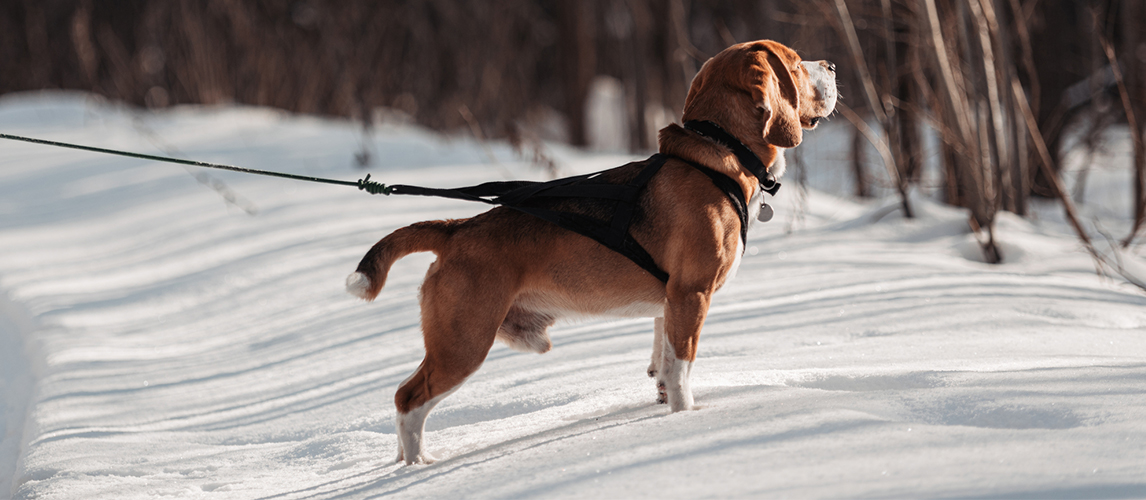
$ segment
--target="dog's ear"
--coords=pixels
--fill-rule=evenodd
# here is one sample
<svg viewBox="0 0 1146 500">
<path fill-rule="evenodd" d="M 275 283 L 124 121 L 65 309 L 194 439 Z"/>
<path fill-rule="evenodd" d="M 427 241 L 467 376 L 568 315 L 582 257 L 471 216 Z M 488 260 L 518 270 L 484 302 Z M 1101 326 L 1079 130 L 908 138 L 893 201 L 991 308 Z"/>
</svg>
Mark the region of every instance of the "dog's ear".
<svg viewBox="0 0 1146 500">
<path fill-rule="evenodd" d="M 802 130 L 798 114 L 799 104 L 799 94 L 796 87 L 796 83 L 784 55 L 780 54 L 766 43 L 759 43 L 749 47 L 747 70 L 743 73 L 747 79 L 745 83 L 756 105 L 762 113 L 761 120 L 762 133 L 765 140 L 776 147 L 793 148 L 802 141 Z"/>
</svg>

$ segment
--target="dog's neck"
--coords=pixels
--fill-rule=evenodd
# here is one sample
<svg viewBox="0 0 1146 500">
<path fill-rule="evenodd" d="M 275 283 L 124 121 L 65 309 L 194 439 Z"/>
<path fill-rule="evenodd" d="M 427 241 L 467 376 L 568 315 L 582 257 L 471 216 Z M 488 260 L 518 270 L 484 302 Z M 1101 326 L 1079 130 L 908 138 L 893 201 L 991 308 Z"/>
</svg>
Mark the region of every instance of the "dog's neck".
<svg viewBox="0 0 1146 500">
<path fill-rule="evenodd" d="M 691 120 L 685 122 L 684 128 L 674 123 L 660 130 L 659 139 L 660 152 L 707 165 L 724 167 L 726 175 L 734 175 L 739 172 L 747 173 L 759 182 L 760 187 L 774 195 L 779 186 L 771 172 L 779 155 L 777 148 L 767 145 L 767 150 L 759 152 L 750 148 L 712 122 Z M 697 140 L 702 137 L 709 140 Z"/>
<path fill-rule="evenodd" d="M 776 177 L 769 172 L 769 165 L 764 164 L 755 152 L 734 136 L 712 121 L 692 120 L 684 122 L 684 128 L 714 141 L 730 150 L 736 157 L 739 163 L 759 180 L 761 187 L 770 194 L 775 195 L 779 187 Z"/>
</svg>

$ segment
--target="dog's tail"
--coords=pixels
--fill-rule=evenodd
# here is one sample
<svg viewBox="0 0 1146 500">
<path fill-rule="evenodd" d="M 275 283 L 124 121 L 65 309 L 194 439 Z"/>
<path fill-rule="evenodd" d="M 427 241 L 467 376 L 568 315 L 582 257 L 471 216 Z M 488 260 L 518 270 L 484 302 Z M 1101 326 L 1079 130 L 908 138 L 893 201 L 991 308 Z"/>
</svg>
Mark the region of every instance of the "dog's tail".
<svg viewBox="0 0 1146 500">
<path fill-rule="evenodd" d="M 439 253 L 452 234 L 458 221 L 454 220 L 439 220 L 422 222 L 401 228 L 383 238 L 368 251 L 358 265 L 356 272 L 349 275 L 346 280 L 347 292 L 370 302 L 375 299 L 383 287 L 392 264 L 402 257 L 411 253 L 430 251 Z"/>
</svg>

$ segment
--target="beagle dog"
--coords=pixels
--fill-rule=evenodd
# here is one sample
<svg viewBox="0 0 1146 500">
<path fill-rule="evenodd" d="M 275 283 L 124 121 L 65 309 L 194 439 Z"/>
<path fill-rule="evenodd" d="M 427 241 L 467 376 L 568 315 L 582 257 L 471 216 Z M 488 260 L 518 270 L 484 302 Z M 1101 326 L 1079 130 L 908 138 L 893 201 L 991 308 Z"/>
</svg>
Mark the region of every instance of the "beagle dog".
<svg viewBox="0 0 1146 500">
<path fill-rule="evenodd" d="M 741 228 L 744 218 L 732 201 L 697 164 L 728 177 L 743 193 L 753 220 L 762 203 L 760 177 L 743 164 L 728 145 L 673 123 L 659 132 L 659 153 L 667 159 L 641 191 L 628 233 L 668 275 L 664 282 L 626 257 L 585 236 L 511 208 L 498 207 L 468 219 L 419 222 L 392 232 L 372 247 L 346 281 L 348 292 L 370 302 L 380 293 L 392 263 L 409 253 L 430 251 L 437 255 L 422 284 L 420 298 L 425 357 L 418 369 L 400 385 L 395 396 L 399 445 L 398 460 L 409 464 L 434 462 L 422 438 L 427 414 L 481 366 L 496 338 L 516 350 L 545 353 L 552 345 L 546 330 L 562 317 L 596 315 L 654 318 L 654 349 L 648 374 L 656 379 L 659 398 L 674 412 L 695 408 L 689 380 L 700 334 L 713 294 L 736 273 L 744 247 Z M 782 150 L 800 145 L 803 130 L 813 128 L 833 111 L 837 96 L 834 65 L 825 61 L 804 62 L 793 50 L 772 40 L 735 44 L 707 61 L 693 80 L 686 101 L 681 123 L 710 122 L 740 142 L 777 178 L 783 169 Z M 638 175 L 642 161 L 601 172 L 601 177 L 623 183 Z M 564 199 L 564 208 L 593 216 L 599 208 Z"/>
</svg>

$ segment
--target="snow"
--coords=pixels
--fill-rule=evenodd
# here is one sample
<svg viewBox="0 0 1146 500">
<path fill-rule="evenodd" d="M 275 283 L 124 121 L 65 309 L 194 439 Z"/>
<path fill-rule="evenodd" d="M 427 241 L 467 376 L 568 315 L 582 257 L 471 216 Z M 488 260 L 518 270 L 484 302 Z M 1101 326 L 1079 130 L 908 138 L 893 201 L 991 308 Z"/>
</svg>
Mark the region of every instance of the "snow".
<svg viewBox="0 0 1146 500">
<path fill-rule="evenodd" d="M 776 219 L 753 228 L 738 277 L 715 297 L 691 378 L 699 410 L 669 415 L 645 374 L 652 343 L 651 320 L 598 320 L 560 324 L 552 330 L 554 349 L 543 355 L 517 353 L 498 343 L 479 372 L 429 416 L 428 449 L 442 460 L 426 467 L 397 465 L 392 393 L 422 360 L 416 291 L 432 256 L 420 253 L 397 262 L 378 301 L 367 304 L 345 293 L 343 280 L 377 238 L 414 221 L 474 215 L 486 207 L 445 199 L 370 196 L 351 188 L 209 171 L 258 213 L 254 217 L 205 188 L 182 167 L 5 141 L 0 147 L 0 494 L 20 498 L 453 498 L 724 497 L 1142 498 L 1146 489 L 1146 295 L 1114 277 L 1100 277 L 1052 204 L 1030 219 L 1001 213 L 997 226 L 1005 264 L 983 264 L 964 212 L 915 195 L 919 218 L 903 220 L 891 198 L 859 203 L 846 197 L 845 128 L 831 124 L 809 134 L 799 154 L 814 190 L 801 191 L 790 179 L 775 202 Z M 255 168 L 352 180 L 365 174 L 351 166 L 362 134 L 350 123 L 241 107 L 189 107 L 154 113 L 114 105 L 82 94 L 46 93 L 0 98 L 0 131 L 162 155 L 165 149 L 192 158 Z M 444 187 L 504 178 L 543 178 L 502 144 L 491 146 L 500 163 L 491 166 L 481 145 L 397 123 L 378 127 L 370 141 L 378 163 L 368 170 L 380 181 Z M 1127 224 L 1125 156 L 1090 173 L 1084 213 L 1121 237 Z M 568 174 L 608 168 L 631 158 L 588 154 L 550 146 Z M 1141 266 L 1140 249 L 1123 254 L 1129 264 Z"/>
</svg>

